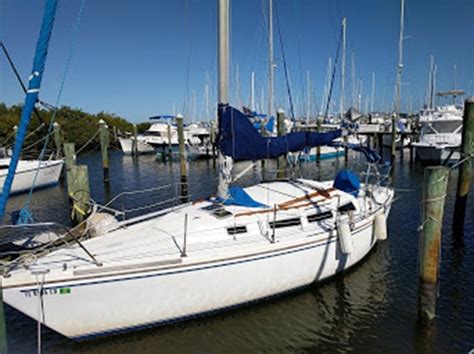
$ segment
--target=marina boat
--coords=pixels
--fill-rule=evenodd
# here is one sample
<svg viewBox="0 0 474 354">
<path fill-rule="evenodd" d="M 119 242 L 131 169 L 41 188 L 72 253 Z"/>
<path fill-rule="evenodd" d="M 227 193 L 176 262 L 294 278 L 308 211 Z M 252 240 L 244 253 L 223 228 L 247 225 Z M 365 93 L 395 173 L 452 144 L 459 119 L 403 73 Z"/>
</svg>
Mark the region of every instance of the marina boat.
<svg viewBox="0 0 474 354">
<path fill-rule="evenodd" d="M 177 153 L 179 149 L 179 145 L 177 127 L 169 121 L 163 122 L 164 119 L 171 120 L 175 116 L 158 116 L 150 118 L 154 120 L 149 129 L 142 134 L 137 136 L 137 152 L 141 154 L 156 153 L 161 154 L 169 149 L 170 145 L 173 152 Z M 210 136 L 209 129 L 199 124 L 194 123 L 186 127 L 184 131 L 185 143 L 188 154 L 187 155 L 189 159 L 195 159 L 200 157 L 207 156 L 210 148 Z M 128 137 L 120 137 L 119 140 L 122 151 L 126 154 L 132 154 L 134 136 Z"/>
<path fill-rule="evenodd" d="M 178 145 L 178 138 L 177 129 L 171 122 L 174 116 L 163 115 L 161 116 L 151 117 L 150 119 L 152 122 L 149 128 L 144 133 L 137 136 L 137 147 L 138 153 L 154 153 L 159 149 L 163 149 L 169 145 L 177 147 Z M 122 151 L 126 154 L 132 154 L 133 142 L 134 137 L 121 137 L 119 139 Z M 167 122 L 163 121 L 167 120 Z"/>
<path fill-rule="evenodd" d="M 412 144 L 416 149 L 416 156 L 424 163 L 434 163 L 439 164 L 446 160 L 458 160 L 460 156 L 459 148 L 460 148 L 462 136 L 463 112 L 461 108 L 454 105 L 448 105 L 446 106 L 437 107 L 433 110 L 426 110 L 422 112 L 419 122 L 421 124 L 420 141 Z"/>
<path fill-rule="evenodd" d="M 165 323 L 230 308 L 286 292 L 327 278 L 351 267 L 363 259 L 378 241 L 386 238 L 385 219 L 388 215 L 394 191 L 382 186 L 363 185 L 357 196 L 335 188 L 332 181 L 322 182 L 301 179 L 293 181 L 279 181 L 259 184 L 243 189 L 230 189 L 235 198 L 224 203 L 212 200 L 182 205 L 149 217 L 111 224 L 112 230 L 81 243 L 94 258 L 89 258 L 79 245 L 56 250 L 39 258 L 26 268 L 21 264 L 7 272 L 2 281 L 4 301 L 32 318 L 38 318 L 39 295 L 43 304 L 41 318 L 46 326 L 68 337 L 81 338 L 139 328 L 158 323 Z"/>
<path fill-rule="evenodd" d="M 327 145 L 346 133 L 340 130 L 321 133 L 295 132 L 277 137 L 262 137 L 245 114 L 228 105 L 229 0 L 219 0 L 219 99 L 218 114 L 219 182 L 216 196 L 119 221 L 113 216 L 124 214 L 110 206 L 91 205 L 92 214 L 83 225 L 62 235 L 70 239 L 64 247 L 58 247 L 57 237 L 51 246 L 45 245 L 32 255 L 21 255 L 4 265 L 2 283 L 4 302 L 59 333 L 71 338 L 82 338 L 134 329 L 185 319 L 232 308 L 288 292 L 328 278 L 357 264 L 370 252 L 377 242 L 387 238 L 386 222 L 395 192 L 385 184 L 378 171 L 376 153 L 366 153 L 369 163 L 363 184 L 351 171 L 343 170 L 334 179 L 322 182 L 305 179 L 298 179 L 264 182 L 243 188 L 236 185 L 237 178 L 232 175 L 233 160 L 250 161 L 273 158 L 308 148 Z M 23 225 L 26 230 L 34 230 L 35 224 Z M 45 17 L 45 23 L 51 27 L 52 22 Z M 40 36 L 40 42 L 48 40 L 47 36 Z M 37 236 L 31 231 L 31 239 Z"/>
<path fill-rule="evenodd" d="M 28 191 L 32 188 L 34 181 L 35 183 L 34 189 L 43 188 L 57 184 L 61 174 L 63 164 L 63 160 L 51 160 L 47 161 L 29 160 L 19 160 L 11 189 L 11 193 L 19 193 Z M 10 158 L 0 158 L 0 188 L 2 188 L 6 178 L 10 162 Z M 35 174 L 36 175 L 36 181 L 35 181 Z"/>
</svg>

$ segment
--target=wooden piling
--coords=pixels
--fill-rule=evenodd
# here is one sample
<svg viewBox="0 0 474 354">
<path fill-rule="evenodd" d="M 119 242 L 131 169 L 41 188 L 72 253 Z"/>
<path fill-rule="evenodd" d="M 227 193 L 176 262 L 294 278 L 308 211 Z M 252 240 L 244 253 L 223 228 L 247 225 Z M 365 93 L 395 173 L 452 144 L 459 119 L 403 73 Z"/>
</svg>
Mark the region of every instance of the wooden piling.
<svg viewBox="0 0 474 354">
<path fill-rule="evenodd" d="M 391 176 L 392 184 L 394 184 L 395 180 L 396 172 L 395 168 L 396 164 L 396 135 L 397 137 L 396 130 L 396 115 L 394 114 L 392 115 L 391 130 L 391 146 L 390 151 L 391 171 Z"/>
<path fill-rule="evenodd" d="M 173 153 L 172 150 L 171 133 L 171 123 L 168 123 L 167 129 L 168 147 L 168 157 L 170 162 L 172 162 L 173 157 L 172 154 Z"/>
<path fill-rule="evenodd" d="M 463 235 L 464 225 L 467 203 L 468 195 L 470 187 L 472 171 L 472 157 L 474 153 L 473 145 L 474 143 L 474 96 L 465 100 L 461 148 L 461 153 L 460 158 L 462 162 L 460 163 L 454 212 L 453 225 L 453 230 L 456 235 Z"/>
<path fill-rule="evenodd" d="M 210 129 L 210 137 L 212 149 L 212 154 L 213 164 L 215 167 L 216 161 L 216 127 L 214 122 L 211 122 Z"/>
<path fill-rule="evenodd" d="M 109 136 L 108 127 L 104 120 L 101 119 L 99 122 L 100 130 L 100 141 L 102 158 L 103 172 L 103 179 L 104 183 L 109 183 L 109 155 L 108 151 L 109 143 Z"/>
<path fill-rule="evenodd" d="M 72 209 L 71 218 L 76 224 L 80 223 L 86 219 L 88 215 L 90 196 L 88 168 L 84 164 L 79 166 L 72 166 L 68 173 L 67 178 L 68 194 L 70 198 Z"/>
<path fill-rule="evenodd" d="M 76 164 L 75 145 L 72 143 L 64 143 L 63 148 L 65 156 L 66 173 L 67 187 L 67 188 L 69 192 L 70 188 L 69 184 L 72 179 L 72 177 L 70 177 L 70 172 L 73 166 L 76 166 Z"/>
<path fill-rule="evenodd" d="M 136 124 L 133 124 L 133 132 L 132 149 L 132 154 L 134 157 L 138 156 L 138 133 Z"/>
<path fill-rule="evenodd" d="M 53 127 L 54 140 L 56 149 L 55 159 L 61 159 L 62 157 L 62 141 L 60 125 L 56 122 L 54 122 Z"/>
<path fill-rule="evenodd" d="M 277 162 L 277 178 L 280 179 L 284 179 L 286 176 L 286 170 L 287 156 L 286 154 L 278 157 Z M 286 134 L 285 118 L 284 110 L 280 108 L 277 112 L 277 128 L 278 136 L 281 136 Z"/>
<path fill-rule="evenodd" d="M 181 198 L 181 202 L 184 203 L 188 202 L 188 192 L 187 177 L 186 154 L 184 136 L 183 117 L 180 113 L 176 117 L 177 126 L 178 130 L 179 152 L 180 168 L 180 182 Z"/>
<path fill-rule="evenodd" d="M 425 168 L 424 175 L 421 226 L 419 256 L 419 278 L 418 301 L 418 319 L 422 324 L 426 324 L 434 319 L 436 312 L 436 301 L 438 290 L 438 280 L 442 232 L 443 212 L 449 174 L 449 169 L 443 166 L 434 166 Z"/>
<path fill-rule="evenodd" d="M 319 146 L 317 146 L 316 155 L 316 162 L 319 163 L 321 159 L 321 147 Z M 319 118 L 317 120 L 317 132 L 320 133 L 322 129 L 321 124 L 322 126 L 322 120 L 323 119 Z"/>
</svg>

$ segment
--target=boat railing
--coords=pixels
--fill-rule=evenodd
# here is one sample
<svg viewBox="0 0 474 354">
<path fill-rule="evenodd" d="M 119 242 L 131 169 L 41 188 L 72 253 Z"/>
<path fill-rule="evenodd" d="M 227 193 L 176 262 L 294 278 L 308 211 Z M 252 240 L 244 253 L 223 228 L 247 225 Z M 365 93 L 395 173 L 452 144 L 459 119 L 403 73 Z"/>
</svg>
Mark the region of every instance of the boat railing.
<svg viewBox="0 0 474 354">
<path fill-rule="evenodd" d="M 0 233 L 2 236 L 0 240 L 0 272 L 6 277 L 10 271 L 20 266 L 28 268 L 31 265 L 41 256 L 63 247 L 79 246 L 95 265 L 100 266 L 102 265 L 91 252 L 81 242 L 87 234 L 87 227 L 85 222 L 82 223 L 71 229 L 66 226 L 56 222 L 36 222 L 38 223 L 11 225 L 0 225 Z"/>
<path fill-rule="evenodd" d="M 91 204 L 97 212 L 104 211 L 112 213 L 117 217 L 121 217 L 124 220 L 138 216 L 146 212 L 160 210 L 166 208 L 174 208 L 191 198 L 190 194 L 185 197 L 181 195 L 180 191 L 184 183 L 178 182 L 156 187 L 131 191 L 125 191 L 118 194 L 111 199 L 106 203 L 102 205 L 91 199 Z"/>
</svg>

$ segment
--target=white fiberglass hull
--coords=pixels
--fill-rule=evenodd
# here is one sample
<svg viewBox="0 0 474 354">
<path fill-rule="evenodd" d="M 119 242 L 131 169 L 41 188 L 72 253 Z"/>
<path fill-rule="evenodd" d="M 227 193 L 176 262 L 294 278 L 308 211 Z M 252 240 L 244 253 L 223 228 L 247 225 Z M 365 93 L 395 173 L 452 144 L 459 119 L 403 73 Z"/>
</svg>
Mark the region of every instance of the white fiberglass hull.
<svg viewBox="0 0 474 354">
<path fill-rule="evenodd" d="M 460 156 L 459 151 L 455 151 L 451 153 L 452 149 L 454 149 L 457 147 L 452 147 L 451 149 L 447 147 L 437 146 L 433 146 L 413 143 L 416 148 L 416 154 L 418 159 L 424 163 L 434 163 L 438 164 L 443 162 L 448 159 L 451 161 L 459 160 Z"/>
<path fill-rule="evenodd" d="M 132 147 L 133 139 L 131 138 L 119 138 L 119 142 L 122 150 L 126 155 L 132 154 Z M 137 143 L 137 151 L 139 154 L 143 154 L 152 153 L 155 151 L 154 147 L 150 145 L 145 142 L 138 140 Z"/>
<path fill-rule="evenodd" d="M 43 188 L 57 184 L 60 176 L 63 164 L 63 160 L 42 161 L 41 163 L 36 160 L 20 160 L 18 164 L 11 189 L 11 193 L 19 193 L 29 191 L 33 185 L 36 173 L 35 189 Z M 2 188 L 8 172 L 8 168 L 0 169 L 0 188 Z M 10 162 L 10 158 L 6 159 L 0 159 L 0 165 L 7 166 Z"/>
<path fill-rule="evenodd" d="M 313 242 L 310 236 L 302 242 L 282 247 L 277 244 L 268 244 L 268 250 L 246 256 L 210 260 L 187 265 L 185 261 L 181 264 L 166 266 L 159 270 L 129 272 L 123 275 L 109 276 L 94 275 L 88 279 L 77 280 L 73 279 L 52 284 L 44 284 L 44 300 L 45 325 L 68 337 L 80 338 L 144 327 L 154 324 L 168 322 L 229 308 L 289 291 L 329 277 L 354 265 L 367 255 L 376 242 L 373 232 L 373 222 L 371 218 L 361 223 L 353 229 L 354 250 L 350 255 L 342 254 L 337 237 L 333 236 L 329 239 Z M 37 285 L 4 289 L 4 301 L 33 318 L 37 318 L 38 310 Z"/>
</svg>

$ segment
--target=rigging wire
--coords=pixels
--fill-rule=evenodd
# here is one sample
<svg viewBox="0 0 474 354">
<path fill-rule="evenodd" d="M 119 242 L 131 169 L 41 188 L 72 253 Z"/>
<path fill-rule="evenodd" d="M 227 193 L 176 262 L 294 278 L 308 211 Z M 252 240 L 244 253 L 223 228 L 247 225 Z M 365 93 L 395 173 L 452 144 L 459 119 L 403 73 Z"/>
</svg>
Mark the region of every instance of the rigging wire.
<svg viewBox="0 0 474 354">
<path fill-rule="evenodd" d="M 340 36 L 338 44 L 336 51 L 336 54 L 333 69 L 328 96 L 325 113 L 324 117 L 327 118 L 329 113 L 329 110 L 331 99 L 334 83 L 335 76 L 337 68 L 337 66 L 342 39 L 343 33 L 343 30 L 341 26 Z"/>
<path fill-rule="evenodd" d="M 291 86 L 290 84 L 288 70 L 287 65 L 284 48 L 283 40 L 280 23 L 278 11 L 277 3 L 275 0 L 275 6 L 276 22 L 278 31 L 280 46 L 282 57 L 286 82 L 288 98 L 289 98 L 291 116 L 293 121 L 295 121 L 294 109 L 292 96 L 291 91 Z"/>
<path fill-rule="evenodd" d="M 4 41 L 0 41 L 0 46 L 2 49 L 17 79 L 25 95 L 26 93 L 27 95 L 27 90 L 12 59 L 3 42 Z M 43 124 L 46 125 L 45 121 L 44 121 L 36 107 L 34 107 L 34 112 L 39 121 Z M 42 103 L 39 99 L 38 102 Z"/>
</svg>

